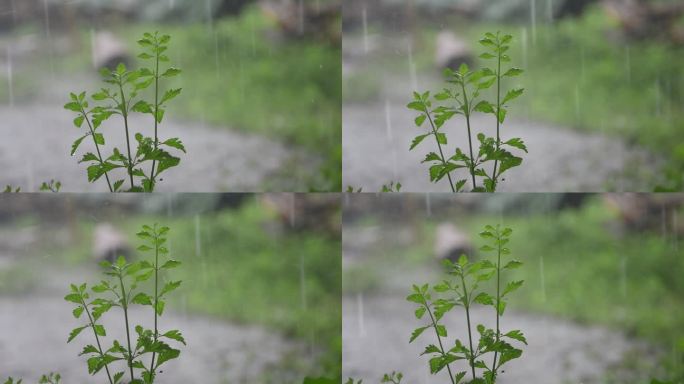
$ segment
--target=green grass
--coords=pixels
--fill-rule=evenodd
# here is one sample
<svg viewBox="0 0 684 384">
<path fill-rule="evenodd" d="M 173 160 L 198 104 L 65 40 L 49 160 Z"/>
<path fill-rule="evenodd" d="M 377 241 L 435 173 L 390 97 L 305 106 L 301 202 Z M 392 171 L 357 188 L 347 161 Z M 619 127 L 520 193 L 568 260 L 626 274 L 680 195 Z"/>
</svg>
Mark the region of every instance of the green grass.
<svg viewBox="0 0 684 384">
<path fill-rule="evenodd" d="M 250 8 L 237 18 L 228 18 L 215 21 L 212 29 L 206 24 L 180 25 L 127 25 L 119 31 L 134 48 L 134 42 L 144 31 L 159 30 L 172 36 L 170 55 L 172 62 L 184 71 L 174 86 L 183 87 L 183 99 L 172 107 L 176 114 L 190 119 L 203 121 L 263 135 L 301 146 L 320 156 L 324 160 L 318 174 L 310 176 L 311 189 L 339 191 L 341 187 L 341 47 L 308 40 L 288 41 L 277 35 L 276 27 L 256 8 Z"/>
<path fill-rule="evenodd" d="M 278 331 L 302 343 L 308 349 L 312 345 L 319 354 L 318 366 L 301 368 L 309 375 L 323 375 L 335 378 L 341 374 L 341 299 L 340 240 L 321 234 L 308 232 L 286 233 L 273 232 L 268 223 L 278 219 L 255 202 L 248 202 L 238 209 L 200 215 L 200 255 L 196 254 L 195 221 L 193 216 L 171 218 L 147 215 L 135 216 L 122 220 L 115 225 L 130 236 L 131 244 L 140 244 L 135 234 L 143 224 L 159 223 L 170 227 L 168 242 L 172 257 L 181 261 L 183 265 L 173 271 L 173 278 L 184 281 L 170 308 L 185 308 L 192 313 L 208 315 L 246 324 L 259 324 Z M 65 260 L 74 263 L 78 261 L 93 263 L 88 251 L 91 247 L 89 239 L 85 244 L 76 244 L 60 252 Z M 304 307 L 301 287 L 303 283 L 306 303 Z"/>
<path fill-rule="evenodd" d="M 549 314 L 585 323 L 600 324 L 622 330 L 629 334 L 662 346 L 666 355 L 663 363 L 669 375 L 680 380 L 684 379 L 684 313 L 684 263 L 671 235 L 665 240 L 659 231 L 627 234 L 620 236 L 612 232 L 609 226 L 612 220 L 617 220 L 599 199 L 595 198 L 580 210 L 564 210 L 556 214 L 540 213 L 504 216 L 503 221 L 497 217 L 483 215 L 464 218 L 458 221 L 472 236 L 478 246 L 483 244 L 477 235 L 485 224 L 501 223 L 514 229 L 510 245 L 513 256 L 525 263 L 523 267 L 510 273 L 510 280 L 524 279 L 525 283 L 512 300 L 511 308 Z M 393 261 L 405 260 L 406 267 L 436 263 L 432 254 L 433 222 L 426 222 L 418 227 L 418 241 L 411 247 L 383 251 L 388 254 L 395 253 Z"/>
</svg>

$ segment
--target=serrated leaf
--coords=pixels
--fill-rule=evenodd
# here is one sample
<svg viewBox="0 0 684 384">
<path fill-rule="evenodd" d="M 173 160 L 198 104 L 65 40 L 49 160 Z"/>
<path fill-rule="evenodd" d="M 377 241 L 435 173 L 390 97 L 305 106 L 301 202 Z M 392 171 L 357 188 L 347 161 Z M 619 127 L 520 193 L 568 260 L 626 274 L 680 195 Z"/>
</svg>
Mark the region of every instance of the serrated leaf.
<svg viewBox="0 0 684 384">
<path fill-rule="evenodd" d="M 419 135 L 414 138 L 412 142 L 409 150 L 411 150 L 415 148 L 418 145 L 427 137 L 431 135 L 430 133 L 427 134 Z"/>
<path fill-rule="evenodd" d="M 80 145 L 81 143 L 88 135 L 84 135 L 73 142 L 70 155 L 73 156 L 76 151 Z"/>
<path fill-rule="evenodd" d="M 84 326 L 75 328 L 70 332 L 67 342 L 68 343 L 71 341 L 80 334 L 83 330 L 84 329 L 89 327 L 87 326 Z"/>
<path fill-rule="evenodd" d="M 430 326 L 423 326 L 425 327 L 421 327 L 417 328 L 412 332 L 409 343 L 413 342 L 416 338 L 420 336 L 426 329 L 430 328 Z"/>
<path fill-rule="evenodd" d="M 509 101 L 513 100 L 523 94 L 524 90 L 523 88 L 516 88 L 518 89 L 513 89 L 508 91 L 501 103 L 503 105 L 507 103 Z"/>
<path fill-rule="evenodd" d="M 180 94 L 182 90 L 181 88 L 176 88 L 178 89 L 171 89 L 166 91 L 162 98 L 159 104 L 163 104 L 168 101 L 176 97 Z"/>
<path fill-rule="evenodd" d="M 164 145 L 178 149 L 185 153 L 186 151 L 184 146 L 181 140 L 177 138 L 171 138 L 161 143 Z"/>
<path fill-rule="evenodd" d="M 506 71 L 503 75 L 503 76 L 512 77 L 518 76 L 523 73 L 523 70 L 519 68 L 510 68 L 510 69 Z"/>
</svg>

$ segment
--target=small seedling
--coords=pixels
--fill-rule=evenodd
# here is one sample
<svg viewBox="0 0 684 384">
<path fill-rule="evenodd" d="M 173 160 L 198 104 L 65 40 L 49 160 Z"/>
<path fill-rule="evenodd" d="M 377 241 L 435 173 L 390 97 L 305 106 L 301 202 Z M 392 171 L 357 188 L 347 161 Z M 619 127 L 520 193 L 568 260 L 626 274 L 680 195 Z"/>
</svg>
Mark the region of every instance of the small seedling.
<svg viewBox="0 0 684 384">
<path fill-rule="evenodd" d="M 79 320 L 85 312 L 85 323 L 71 331 L 67 343 L 72 341 L 85 329 L 91 329 L 95 343 L 87 345 L 80 354 L 87 356 L 88 373 L 95 375 L 104 370 L 110 384 L 122 383 L 126 375 L 129 384 L 149 384 L 154 382 L 160 366 L 165 363 L 179 356 L 180 350 L 171 347 L 166 341 L 186 344 L 179 330 L 172 330 L 162 333 L 159 329 L 158 319 L 164 312 L 166 295 L 180 286 L 181 281 L 168 281 L 160 288 L 159 272 L 177 267 L 181 263 L 167 257 L 169 252 L 165 246 L 168 227 L 146 226 L 136 235 L 146 243 L 138 247 L 138 251 L 155 253 L 153 263 L 146 260 L 130 263 L 122 256 L 113 263 L 103 261 L 104 274 L 110 278 L 102 281 L 88 290 L 85 283 L 79 286 L 72 284 L 70 293 L 64 299 L 77 305 L 72 315 Z M 107 335 L 106 328 L 100 323 L 101 317 L 115 307 L 120 308 L 123 315 L 122 323 L 126 336 L 125 342 L 114 340 L 109 348 L 104 347 L 104 339 Z M 136 343 L 132 344 L 132 334 L 129 322 L 129 307 L 135 304 L 151 307 L 154 321 L 153 329 L 147 329 L 138 324 L 133 328 L 137 336 Z M 154 289 L 153 294 L 148 294 L 138 289 L 138 284 L 147 281 L 153 277 Z M 115 372 L 113 364 L 122 361 L 127 369 Z M 166 259 L 162 264 L 160 258 Z"/>
<path fill-rule="evenodd" d="M 128 182 L 128 192 L 153 192 L 161 172 L 180 164 L 180 158 L 172 155 L 167 149 L 173 149 L 185 152 L 184 144 L 176 137 L 160 141 L 158 129 L 163 119 L 167 103 L 181 93 L 181 88 L 169 89 L 162 96 L 159 84 L 160 80 L 178 75 L 181 71 L 173 66 L 161 71 L 160 63 L 169 62 L 169 57 L 164 54 L 171 38 L 167 35 L 145 33 L 138 43 L 143 51 L 137 57 L 154 63 L 149 67 L 144 67 L 137 70 L 128 70 L 122 62 L 113 70 L 103 68 L 101 72 L 103 81 L 110 85 L 91 95 L 92 103 L 97 105 L 91 107 L 85 91 L 79 94 L 71 93 L 69 102 L 63 107 L 78 114 L 73 123 L 79 129 L 85 124 L 87 131 L 73 143 L 71 150 L 72 157 L 83 141 L 90 136 L 95 152 L 86 152 L 78 163 L 88 163 L 87 174 L 88 182 L 94 182 L 104 176 L 110 192 L 121 191 L 123 186 Z M 126 147 L 124 151 L 114 148 L 110 156 L 103 155 L 105 140 L 104 134 L 98 131 L 102 123 L 114 115 L 119 115 L 123 124 Z M 148 114 L 152 117 L 154 131 L 152 137 L 137 133 L 133 136 L 138 146 L 133 151 L 131 133 L 129 127 L 129 115 L 134 112 Z M 124 169 L 128 178 L 113 181 L 110 177 L 112 170 Z M 153 85 L 154 101 L 146 101 L 139 94 Z M 150 171 L 146 171 L 148 163 Z"/>
<path fill-rule="evenodd" d="M 382 188 L 381 192 L 400 192 L 402 185 L 400 182 L 394 183 L 396 182 L 392 181 L 388 184 L 382 186 Z"/>
<path fill-rule="evenodd" d="M 61 188 L 61 183 L 60 181 L 56 181 L 52 179 L 48 182 L 43 182 L 40 187 L 40 191 L 47 191 L 55 193 L 59 192 Z"/>
<path fill-rule="evenodd" d="M 60 374 L 50 373 L 47 375 L 42 375 L 39 381 L 39 384 L 60 384 L 61 376 Z M 15 381 L 12 377 L 10 377 L 3 383 L 6 384 L 22 384 L 23 379 L 19 379 Z"/>
<path fill-rule="evenodd" d="M 473 72 L 464 62 L 457 71 L 445 69 L 446 82 L 452 84 L 452 88 L 446 88 L 432 97 L 430 91 L 422 93 L 414 92 L 413 99 L 406 107 L 421 113 L 415 119 L 415 123 L 419 128 L 427 121 L 429 125 L 428 132 L 415 137 L 411 143 L 409 150 L 413 150 L 428 137 L 433 136 L 438 151 L 428 153 L 422 162 L 431 164 L 429 174 L 431 182 L 438 182 L 446 177 L 453 192 L 462 192 L 469 181 L 473 192 L 495 192 L 502 174 L 506 171 L 521 164 L 523 159 L 512 154 L 508 149 L 517 149 L 528 152 L 524 142 L 519 138 L 514 138 L 504 141 L 501 136 L 501 126 L 506 119 L 508 103 L 523 94 L 523 88 L 512 89 L 502 97 L 502 78 L 514 77 L 523 73 L 522 69 L 512 67 L 505 70 L 501 64 L 512 61 L 506 53 L 510 47 L 511 35 L 503 35 L 497 31 L 497 35 L 488 32 L 479 42 L 487 50 L 479 57 L 486 60 L 497 59 L 495 68 L 484 68 Z M 446 122 L 458 114 L 464 117 L 468 138 L 468 147 L 466 152 L 457 146 L 453 154 L 445 151 L 448 141 L 444 128 Z M 480 132 L 476 137 L 479 142 L 479 149 L 475 153 L 473 143 L 473 133 L 471 127 L 471 116 L 475 111 L 494 115 L 496 123 L 496 133 L 493 138 Z M 496 100 L 492 103 L 480 96 L 482 92 L 492 87 L 496 83 Z M 469 178 L 453 181 L 452 172 L 463 168 L 469 172 Z M 433 107 L 432 99 L 439 103 L 446 104 Z M 486 165 L 493 163 L 492 170 L 488 173 Z M 478 179 L 482 182 L 478 186 Z"/>
<path fill-rule="evenodd" d="M 14 187 L 10 185 L 6 185 L 5 190 L 4 188 L 3 193 L 18 193 L 22 190 L 21 189 L 20 187 Z"/>
</svg>

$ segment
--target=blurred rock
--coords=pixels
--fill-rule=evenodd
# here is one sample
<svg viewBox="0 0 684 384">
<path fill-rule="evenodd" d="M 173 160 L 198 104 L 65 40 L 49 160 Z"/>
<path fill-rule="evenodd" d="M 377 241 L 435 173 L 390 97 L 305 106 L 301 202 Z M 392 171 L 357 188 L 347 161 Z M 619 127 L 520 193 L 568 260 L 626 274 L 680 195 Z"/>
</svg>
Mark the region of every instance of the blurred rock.
<svg viewBox="0 0 684 384">
<path fill-rule="evenodd" d="M 307 231 L 325 233 L 335 238 L 339 238 L 341 229 L 339 196 L 324 194 L 301 194 L 281 193 L 279 194 L 263 194 L 260 198 L 265 207 L 270 209 L 275 212 L 279 220 L 281 229 L 295 231 Z"/>
<path fill-rule="evenodd" d="M 474 60 L 471 49 L 467 42 L 459 37 L 454 33 L 450 31 L 442 31 L 437 34 L 435 49 L 435 62 L 438 68 L 442 69 L 449 68 L 457 70 L 460 65 L 464 63 L 470 66 L 474 65 Z"/>
<path fill-rule="evenodd" d="M 442 260 L 447 259 L 453 262 L 455 262 L 464 254 L 470 258 L 474 255 L 474 249 L 471 241 L 468 235 L 453 224 L 451 223 L 442 223 L 437 226 L 434 243 L 434 252 L 437 259 Z"/>
<path fill-rule="evenodd" d="M 124 234 L 109 223 L 98 223 L 95 228 L 93 238 L 93 256 L 98 262 L 106 260 L 113 263 L 119 256 L 123 256 L 129 259 L 132 254 L 132 250 Z"/>
<path fill-rule="evenodd" d="M 684 194 L 650 194 L 625 193 L 621 194 L 606 194 L 602 195 L 607 208 L 615 212 L 617 216 L 620 233 L 650 231 L 661 232 L 664 236 L 668 234 L 684 235 L 684 226 L 678 223 L 678 214 L 684 206 Z"/>
<path fill-rule="evenodd" d="M 125 44 L 115 36 L 112 32 L 106 31 L 100 31 L 94 33 L 92 40 L 92 58 L 93 66 L 98 69 L 103 68 L 115 69 L 119 63 L 123 63 L 128 67 L 132 64 L 132 57 L 128 52 Z"/>
<path fill-rule="evenodd" d="M 684 17 L 684 2 L 655 2 L 643 0 L 603 0 L 602 4 L 609 17 L 617 21 L 621 28 L 625 37 L 633 39 L 658 38 L 663 39 L 679 44 L 684 44 L 684 26 L 681 22 L 682 17 Z"/>
<path fill-rule="evenodd" d="M 275 21 L 284 35 L 290 38 L 312 38 L 325 41 L 333 45 L 341 45 L 341 0 L 321 1 L 269 0 L 261 0 L 259 4 L 265 15 Z"/>
</svg>

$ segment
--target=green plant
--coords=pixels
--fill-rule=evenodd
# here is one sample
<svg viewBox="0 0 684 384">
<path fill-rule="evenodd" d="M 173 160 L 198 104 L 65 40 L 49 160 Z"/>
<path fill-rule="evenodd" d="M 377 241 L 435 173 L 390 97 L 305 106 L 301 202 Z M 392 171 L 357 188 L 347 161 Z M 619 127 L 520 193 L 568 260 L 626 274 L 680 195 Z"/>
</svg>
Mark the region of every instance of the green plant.
<svg viewBox="0 0 684 384">
<path fill-rule="evenodd" d="M 502 366 L 506 363 L 521 356 L 523 351 L 508 343 L 514 341 L 528 344 L 521 330 L 513 330 L 505 333 L 501 331 L 500 320 L 506 308 L 507 296 L 522 285 L 524 281 L 511 281 L 502 289 L 501 273 L 519 267 L 523 264 L 515 259 L 502 264 L 502 256 L 510 256 L 510 251 L 506 246 L 513 231 L 509 228 L 495 227 L 487 225 L 479 235 L 490 243 L 479 249 L 484 252 L 496 252 L 495 262 L 486 259 L 473 263 L 463 254 L 456 263 L 446 260 L 448 274 L 455 277 L 455 281 L 446 280 L 431 287 L 427 284 L 413 286 L 413 292 L 407 297 L 408 301 L 418 304 L 415 314 L 416 319 L 423 320 L 427 314 L 429 323 L 414 330 L 408 342 L 413 342 L 426 330 L 430 329 L 434 331 L 437 343 L 428 345 L 423 354 L 431 356 L 429 363 L 431 373 L 436 374 L 446 368 L 452 384 L 462 383 L 467 373 L 473 377 L 471 383 L 481 383 L 492 384 L 496 382 Z M 443 340 L 448 337 L 448 330 L 442 322 L 443 317 L 457 306 L 463 306 L 467 324 L 468 339 L 466 343 L 456 338 L 454 346 L 450 347 Z M 479 341 L 474 344 L 471 310 L 474 303 L 493 307 L 496 319 L 496 328 L 490 329 L 479 323 L 475 328 L 479 334 Z M 469 370 L 454 373 L 451 368 L 451 364 L 459 360 L 467 361 Z M 495 278 L 496 289 L 494 295 L 479 286 Z"/>
<path fill-rule="evenodd" d="M 94 104 L 100 104 L 91 108 L 84 91 L 79 94 L 71 93 L 69 102 L 63 107 L 78 114 L 73 124 L 80 129 L 85 121 L 88 131 L 73 142 L 71 150 L 72 157 L 86 137 L 91 137 L 96 152 L 86 152 L 80 161 L 88 164 L 87 173 L 89 182 L 94 182 L 104 176 L 110 192 L 120 191 L 126 179 L 112 181 L 109 174 L 116 169 L 125 169 L 129 185 L 127 191 L 136 192 L 153 192 L 158 177 L 162 172 L 179 164 L 181 160 L 161 147 L 171 148 L 185 152 L 184 144 L 177 138 L 171 138 L 163 141 L 159 140 L 158 127 L 164 117 L 166 103 L 180 94 L 182 88 L 170 89 L 160 96 L 159 79 L 173 77 L 180 73 L 179 69 L 170 67 L 161 72 L 160 63 L 168 62 L 169 58 L 163 53 L 168 49 L 169 35 L 159 35 L 156 31 L 154 35 L 146 32 L 138 42 L 143 51 L 137 56 L 144 60 L 152 60 L 154 65 L 136 70 L 128 70 L 124 64 L 120 63 L 115 70 L 101 69 L 104 83 L 110 84 L 111 88 L 103 88 L 98 92 L 91 95 Z M 120 115 L 123 122 L 125 136 L 126 148 L 123 152 L 115 148 L 110 156 L 106 157 L 102 154 L 102 148 L 105 144 L 105 137 L 98 130 L 103 122 L 113 115 Z M 132 112 L 152 115 L 154 130 L 152 138 L 137 132 L 134 137 L 137 144 L 136 150 L 132 152 L 132 141 L 129 126 L 129 117 Z M 149 102 L 140 97 L 140 93 L 153 85 L 154 101 Z M 151 163 L 147 174 L 143 165 Z"/>
<path fill-rule="evenodd" d="M 406 107 L 421 113 L 415 119 L 415 123 L 419 128 L 427 121 L 429 125 L 429 132 L 414 137 L 408 150 L 412 150 L 428 137 L 433 135 L 438 151 L 428 153 L 422 163 L 431 163 L 429 170 L 431 182 L 438 182 L 446 176 L 453 192 L 462 191 L 469 179 L 452 180 L 452 171 L 463 168 L 468 170 L 470 176 L 471 190 L 478 192 L 495 192 L 504 172 L 523 163 L 521 158 L 508 151 L 513 148 L 528 152 L 524 142 L 519 138 L 514 138 L 504 141 L 501 136 L 501 124 L 505 121 L 508 103 L 523 94 L 523 88 L 510 89 L 502 98 L 502 79 L 521 75 L 524 70 L 513 67 L 504 70 L 501 64 L 512 61 L 506 52 L 510 49 L 511 35 L 503 35 L 497 31 L 497 35 L 488 32 L 479 42 L 487 50 L 479 57 L 487 60 L 496 59 L 496 67 L 472 71 L 464 62 L 457 71 L 445 69 L 446 82 L 452 84 L 454 88 L 445 88 L 433 97 L 435 101 L 447 103 L 433 108 L 430 92 L 419 93 L 414 91 L 413 100 Z M 448 145 L 447 135 L 442 131 L 443 125 L 456 115 L 462 115 L 465 120 L 468 136 L 468 147 L 467 152 L 457 147 L 453 155 L 445 152 L 444 146 Z M 476 137 L 479 142 L 479 149 L 476 153 L 473 148 L 473 135 L 470 118 L 475 111 L 494 115 L 496 123 L 496 134 L 492 137 L 480 132 Z M 482 92 L 492 87 L 496 83 L 495 102 L 490 102 L 480 96 Z M 484 165 L 493 162 L 492 170 L 488 173 Z M 478 177 L 483 179 L 478 187 Z"/>
<path fill-rule="evenodd" d="M 39 384 L 59 384 L 61 379 L 61 375 L 57 373 L 58 374 L 52 373 L 47 374 L 49 375 L 42 375 L 39 381 Z M 16 382 L 12 377 L 10 377 L 3 383 L 6 384 L 20 384 L 22 383 L 22 379 L 18 379 Z"/>
<path fill-rule="evenodd" d="M 3 193 L 18 193 L 22 190 L 21 189 L 20 187 L 14 187 L 11 185 L 6 185 L 5 190 L 4 188 Z"/>
<path fill-rule="evenodd" d="M 52 179 L 48 182 L 43 182 L 40 187 L 40 191 L 47 191 L 51 192 L 56 193 L 60 191 L 62 185 L 60 181 L 56 181 Z"/>
<path fill-rule="evenodd" d="M 130 384 L 146 384 L 155 382 L 158 369 L 161 365 L 180 356 L 180 350 L 173 348 L 163 340 L 167 340 L 185 344 L 182 334 L 176 329 L 161 333 L 158 327 L 158 319 L 164 312 L 166 295 L 180 286 L 181 281 L 169 281 L 160 289 L 159 271 L 171 269 L 181 264 L 177 260 L 169 259 L 161 263 L 159 258 L 168 256 L 169 251 L 165 246 L 168 227 L 158 227 L 155 223 L 152 227 L 145 225 L 137 236 L 146 243 L 138 247 L 139 252 L 154 252 L 154 263 L 144 261 L 129 263 L 121 256 L 113 263 L 106 261 L 101 263 L 109 280 L 103 280 L 88 291 L 85 283 L 79 286 L 72 284 L 70 293 L 64 299 L 77 305 L 73 312 L 73 316 L 78 319 L 85 313 L 87 322 L 83 325 L 73 329 L 66 342 L 70 342 L 86 329 L 91 328 L 96 345 L 88 344 L 80 354 L 88 356 L 87 364 L 89 373 L 95 375 L 104 369 L 110 384 L 122 383 L 123 377 L 128 374 Z M 123 323 L 126 335 L 125 343 L 114 340 L 110 348 L 103 347 L 103 338 L 107 336 L 105 328 L 98 320 L 113 307 L 121 308 L 123 315 Z M 129 318 L 129 307 L 134 304 L 152 307 L 154 322 L 154 329 L 146 329 L 139 324 L 134 327 L 137 337 L 136 343 L 132 345 Z M 153 277 L 154 290 L 152 295 L 138 289 L 138 284 L 145 282 Z M 113 372 L 112 364 L 120 360 L 125 363 L 126 371 Z M 149 366 L 144 362 L 149 355 Z"/>
<path fill-rule="evenodd" d="M 383 378 L 381 379 L 381 383 L 387 383 L 400 384 L 403 377 L 403 375 L 401 372 L 397 373 L 398 372 L 393 372 L 390 374 L 384 374 Z"/>
<path fill-rule="evenodd" d="M 400 192 L 402 185 L 400 182 L 395 183 L 394 181 L 389 182 L 391 183 L 382 186 L 381 192 Z"/>
</svg>

